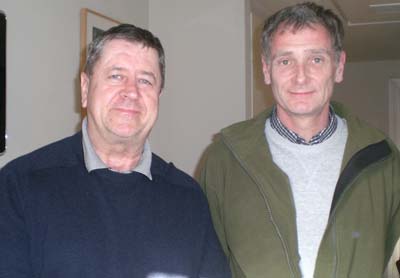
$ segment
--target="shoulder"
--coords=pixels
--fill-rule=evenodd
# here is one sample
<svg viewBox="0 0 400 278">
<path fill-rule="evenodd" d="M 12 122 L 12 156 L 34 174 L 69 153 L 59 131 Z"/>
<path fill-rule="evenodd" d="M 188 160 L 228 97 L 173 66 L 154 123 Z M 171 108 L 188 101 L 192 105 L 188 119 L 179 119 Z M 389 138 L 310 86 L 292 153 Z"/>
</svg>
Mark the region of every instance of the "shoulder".
<svg viewBox="0 0 400 278">
<path fill-rule="evenodd" d="M 179 169 L 171 162 L 167 162 L 163 159 L 157 155 L 153 153 L 152 160 L 151 171 L 154 176 L 159 179 L 174 185 L 185 188 L 196 190 L 199 188 L 198 183 L 191 176 Z"/>
<path fill-rule="evenodd" d="M 269 108 L 251 119 L 235 123 L 222 129 L 220 133 L 215 136 L 212 144 L 207 148 L 205 156 L 206 158 L 207 164 L 211 163 L 215 163 L 232 159 L 236 156 L 241 156 L 247 154 L 249 149 L 262 149 L 266 148 L 265 129 L 265 123 L 273 108 Z"/>
<path fill-rule="evenodd" d="M 190 207 L 203 212 L 203 213 L 208 210 L 208 203 L 200 186 L 195 179 L 186 173 L 179 169 L 171 162 L 167 163 L 161 158 L 155 154 L 153 154 L 151 171 L 153 176 L 153 180 L 159 185 L 157 194 L 165 196 L 169 200 L 184 205 L 188 209 Z"/>
<path fill-rule="evenodd" d="M 222 129 L 221 133 L 224 137 L 231 138 L 234 140 L 245 140 L 250 137 L 256 134 L 263 133 L 264 131 L 265 123 L 267 119 L 271 113 L 272 107 L 261 112 L 261 113 L 250 119 L 238 122 L 231 125 Z"/>
<path fill-rule="evenodd" d="M 62 167 L 67 167 L 76 164 L 78 160 L 83 159 L 81 140 L 81 133 L 79 133 L 52 143 L 15 159 L 10 162 L 1 169 L 2 173 L 13 172 L 17 171 L 20 174 L 31 172 L 43 169 Z"/>
<path fill-rule="evenodd" d="M 204 168 L 213 169 L 218 168 L 224 165 L 226 161 L 233 159 L 233 154 L 223 137 L 222 133 L 218 133 L 215 137 L 213 141 L 207 148 L 204 154 Z"/>
<path fill-rule="evenodd" d="M 385 139 L 386 135 L 380 130 L 376 128 L 371 126 L 370 124 L 363 120 L 358 117 L 354 114 L 342 104 L 337 102 L 330 102 L 334 108 L 335 112 L 338 116 L 346 121 L 347 129 L 348 127 L 349 136 L 358 138 L 356 140 L 360 140 L 364 143 L 368 144 L 369 142 L 374 143 Z"/>
<path fill-rule="evenodd" d="M 351 113 L 348 109 L 345 108 L 342 104 L 333 102 L 334 109 L 338 116 L 346 120 L 345 121 L 348 129 L 348 137 L 346 145 L 347 151 L 354 156 L 358 152 L 368 150 L 368 156 L 373 157 L 388 158 L 393 158 L 391 159 L 384 159 L 387 163 L 398 166 L 400 157 L 398 149 L 392 141 L 385 133 L 369 124 Z"/>
</svg>

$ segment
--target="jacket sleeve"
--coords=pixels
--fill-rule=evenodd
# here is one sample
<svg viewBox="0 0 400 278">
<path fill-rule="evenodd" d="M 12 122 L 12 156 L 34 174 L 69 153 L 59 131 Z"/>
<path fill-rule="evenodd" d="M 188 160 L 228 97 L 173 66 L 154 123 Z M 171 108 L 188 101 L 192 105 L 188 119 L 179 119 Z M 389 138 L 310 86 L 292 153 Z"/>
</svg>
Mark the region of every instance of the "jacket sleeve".
<svg viewBox="0 0 400 278">
<path fill-rule="evenodd" d="M 388 234 L 386 244 L 387 253 L 386 256 L 386 261 L 388 261 L 398 240 L 400 240 L 400 155 L 396 149 L 390 173 L 389 175 L 391 182 L 392 187 L 390 191 L 391 193 L 391 200 L 390 211 L 389 215 L 390 219 L 388 223 Z"/>
<path fill-rule="evenodd" d="M 30 238 L 29 234 L 26 229 L 26 225 L 24 217 L 24 210 L 21 199 L 21 195 L 18 191 L 18 182 L 13 172 L 3 168 L 0 172 L 0 277 L 5 278 L 25 278 L 32 277 L 29 246 Z"/>
<path fill-rule="evenodd" d="M 212 146 L 208 150 L 205 162 L 200 173 L 199 182 L 208 200 L 210 211 L 215 230 L 218 236 L 219 240 L 226 255 L 229 259 L 229 250 L 226 238 L 224 223 L 223 200 L 224 174 L 222 169 L 223 165 L 218 162 L 218 155 L 214 151 Z"/>
</svg>

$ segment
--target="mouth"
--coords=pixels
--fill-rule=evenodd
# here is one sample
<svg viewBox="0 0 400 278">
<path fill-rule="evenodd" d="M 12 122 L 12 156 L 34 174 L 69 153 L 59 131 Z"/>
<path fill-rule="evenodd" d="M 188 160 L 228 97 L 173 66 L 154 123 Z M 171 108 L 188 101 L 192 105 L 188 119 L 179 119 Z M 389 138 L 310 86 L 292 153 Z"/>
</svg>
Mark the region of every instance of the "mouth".
<svg viewBox="0 0 400 278">
<path fill-rule="evenodd" d="M 139 110 L 131 108 L 126 108 L 120 107 L 118 108 L 113 108 L 114 111 L 121 114 L 126 115 L 132 115 L 139 114 L 140 112 Z"/>
<path fill-rule="evenodd" d="M 305 96 L 310 95 L 314 93 L 314 91 L 310 90 L 309 91 L 303 90 L 299 91 L 289 91 L 290 94 L 298 96 Z"/>
</svg>

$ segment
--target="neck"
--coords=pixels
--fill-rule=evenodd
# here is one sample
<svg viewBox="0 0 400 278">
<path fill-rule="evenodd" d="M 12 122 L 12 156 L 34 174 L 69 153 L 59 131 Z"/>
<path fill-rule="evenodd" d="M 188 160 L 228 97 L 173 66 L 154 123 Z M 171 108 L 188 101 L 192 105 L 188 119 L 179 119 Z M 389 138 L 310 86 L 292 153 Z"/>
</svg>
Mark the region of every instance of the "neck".
<svg viewBox="0 0 400 278">
<path fill-rule="evenodd" d="M 99 140 L 99 138 L 93 138 L 89 132 L 89 137 L 96 153 L 103 162 L 109 168 L 115 171 L 119 172 L 123 172 L 130 171 L 136 167 L 141 159 L 144 147 L 145 141 L 141 142 L 123 141 L 110 143 L 103 140 Z"/>
<path fill-rule="evenodd" d="M 143 146 L 135 148 L 127 148 L 124 146 L 113 146 L 107 149 L 99 149 L 94 146 L 96 152 L 102 161 L 111 169 L 115 171 L 120 172 L 130 171 L 135 168 L 138 164 L 141 158 L 143 150 Z"/>
<path fill-rule="evenodd" d="M 326 111 L 322 111 L 320 114 L 311 116 L 306 115 L 302 116 L 296 115 L 289 115 L 280 111 L 280 109 L 277 110 L 277 115 L 282 124 L 303 138 L 308 142 L 312 139 L 312 137 L 322 130 L 327 127 L 329 119 L 329 107 Z"/>
</svg>

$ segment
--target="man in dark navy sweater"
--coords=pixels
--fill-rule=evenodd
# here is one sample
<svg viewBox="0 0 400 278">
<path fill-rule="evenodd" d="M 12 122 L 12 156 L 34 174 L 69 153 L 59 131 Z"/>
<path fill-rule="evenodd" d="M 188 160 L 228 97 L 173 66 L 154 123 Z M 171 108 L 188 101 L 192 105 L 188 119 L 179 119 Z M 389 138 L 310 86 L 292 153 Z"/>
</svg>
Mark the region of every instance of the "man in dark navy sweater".
<svg viewBox="0 0 400 278">
<path fill-rule="evenodd" d="M 89 47 L 87 60 L 81 76 L 81 92 L 82 106 L 87 109 L 87 115 L 82 125 L 82 131 L 70 137 L 44 147 L 9 163 L 0 171 L 0 278 L 45 278 L 99 278 L 230 277 L 229 269 L 211 223 L 208 206 L 200 188 L 193 179 L 151 152 L 147 138 L 157 118 L 159 96 L 164 84 L 165 66 L 163 49 L 158 39 L 148 31 L 131 25 L 124 24 L 110 29 L 94 40 Z"/>
</svg>

